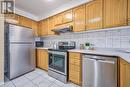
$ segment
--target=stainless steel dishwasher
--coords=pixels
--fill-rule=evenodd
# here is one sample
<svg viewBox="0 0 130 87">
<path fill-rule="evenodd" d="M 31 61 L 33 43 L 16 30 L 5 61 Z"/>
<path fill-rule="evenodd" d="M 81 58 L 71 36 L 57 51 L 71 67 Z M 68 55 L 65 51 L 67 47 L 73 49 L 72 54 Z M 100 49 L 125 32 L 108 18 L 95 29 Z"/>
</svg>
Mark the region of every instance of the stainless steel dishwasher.
<svg viewBox="0 0 130 87">
<path fill-rule="evenodd" d="M 83 70 L 82 68 L 83 72 L 82 71 L 83 75 L 83 82 L 82 86 L 85 87 L 117 87 L 117 58 L 115 57 L 102 56 L 92 55 L 88 55 L 84 54 L 83 57 Z"/>
</svg>

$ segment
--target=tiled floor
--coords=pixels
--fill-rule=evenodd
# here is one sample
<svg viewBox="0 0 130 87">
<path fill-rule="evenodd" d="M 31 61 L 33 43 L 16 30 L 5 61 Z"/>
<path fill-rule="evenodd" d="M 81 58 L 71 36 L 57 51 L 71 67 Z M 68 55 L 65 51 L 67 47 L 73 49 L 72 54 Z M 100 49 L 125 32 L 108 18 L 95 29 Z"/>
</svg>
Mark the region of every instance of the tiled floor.
<svg viewBox="0 0 130 87">
<path fill-rule="evenodd" d="M 49 76 L 48 76 L 47 72 L 44 71 L 40 69 L 36 69 L 36 70 L 29 73 L 23 76 L 17 78 L 11 81 L 7 80 L 5 84 L 1 86 L 0 87 L 81 87 L 79 86 L 78 86 L 72 83 L 69 83 L 65 84 Z"/>
</svg>

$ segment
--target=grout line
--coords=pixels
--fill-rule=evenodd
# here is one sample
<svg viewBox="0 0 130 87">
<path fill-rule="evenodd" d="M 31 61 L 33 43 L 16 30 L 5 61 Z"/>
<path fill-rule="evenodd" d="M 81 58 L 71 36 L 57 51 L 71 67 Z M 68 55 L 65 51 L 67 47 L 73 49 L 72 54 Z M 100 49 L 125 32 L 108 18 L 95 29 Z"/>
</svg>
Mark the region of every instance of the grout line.
<svg viewBox="0 0 130 87">
<path fill-rule="evenodd" d="M 38 87 L 40 87 L 31 80 L 24 76 L 24 77 L 30 81 L 31 82 Z"/>
</svg>

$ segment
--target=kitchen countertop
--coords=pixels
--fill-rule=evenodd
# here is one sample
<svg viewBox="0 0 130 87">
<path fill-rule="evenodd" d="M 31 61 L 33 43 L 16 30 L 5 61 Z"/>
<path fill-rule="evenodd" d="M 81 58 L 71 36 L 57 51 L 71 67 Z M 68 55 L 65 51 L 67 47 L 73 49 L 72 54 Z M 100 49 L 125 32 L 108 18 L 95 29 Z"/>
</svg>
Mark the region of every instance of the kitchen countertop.
<svg viewBox="0 0 130 87">
<path fill-rule="evenodd" d="M 112 50 L 108 49 L 101 49 L 91 50 L 87 50 L 83 49 L 85 50 L 78 49 L 74 49 L 72 50 L 68 50 L 68 52 L 76 52 L 86 54 L 93 54 L 97 55 L 110 56 L 119 57 L 125 60 L 130 63 L 130 49 L 128 53 L 125 52 L 121 50 L 116 50 L 110 49 Z M 36 47 L 36 49 L 42 49 L 47 50 L 50 48 L 48 47 Z"/>
<path fill-rule="evenodd" d="M 50 48 L 44 47 L 36 47 L 36 49 L 41 49 L 48 50 Z"/>
<path fill-rule="evenodd" d="M 100 50 L 102 49 L 98 50 L 100 49 L 94 50 L 85 50 L 75 49 L 73 50 L 69 50 L 69 52 L 77 52 L 87 54 L 92 54 L 99 55 L 108 56 L 112 56 L 119 57 L 125 60 L 130 63 L 130 52 L 127 53 L 121 50 L 103 50 L 105 49 Z"/>
</svg>

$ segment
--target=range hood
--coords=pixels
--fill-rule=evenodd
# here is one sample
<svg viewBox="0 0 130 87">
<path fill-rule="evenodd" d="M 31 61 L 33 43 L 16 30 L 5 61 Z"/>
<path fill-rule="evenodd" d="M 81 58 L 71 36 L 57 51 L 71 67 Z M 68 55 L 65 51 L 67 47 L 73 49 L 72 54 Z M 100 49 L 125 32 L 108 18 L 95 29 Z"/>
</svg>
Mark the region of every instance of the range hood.
<svg viewBox="0 0 130 87">
<path fill-rule="evenodd" d="M 72 24 L 71 26 L 67 26 L 55 29 L 51 30 L 56 33 L 61 33 L 72 32 L 73 28 Z"/>
</svg>

